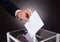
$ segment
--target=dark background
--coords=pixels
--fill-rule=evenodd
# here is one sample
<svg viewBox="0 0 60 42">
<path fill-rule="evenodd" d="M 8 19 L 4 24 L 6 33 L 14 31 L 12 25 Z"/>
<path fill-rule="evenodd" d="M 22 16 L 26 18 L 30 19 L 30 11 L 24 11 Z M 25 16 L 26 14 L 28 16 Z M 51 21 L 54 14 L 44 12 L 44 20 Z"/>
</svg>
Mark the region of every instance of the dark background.
<svg viewBox="0 0 60 42">
<path fill-rule="evenodd" d="M 11 0 L 11 2 L 17 6 L 19 8 L 24 9 L 22 8 L 27 8 L 27 7 L 31 9 L 32 11 L 36 10 L 39 14 L 45 25 L 44 24 L 43 28 L 54 32 L 60 33 L 60 1 L 58 0 Z M 12 16 L 6 11 L 2 5 L 0 5 L 0 38 L 1 40 L 0 41 L 3 42 L 7 42 L 6 39 L 6 33 L 12 31 L 24 28 L 23 24 L 19 21 L 17 20 L 16 19 L 16 18 Z"/>
</svg>

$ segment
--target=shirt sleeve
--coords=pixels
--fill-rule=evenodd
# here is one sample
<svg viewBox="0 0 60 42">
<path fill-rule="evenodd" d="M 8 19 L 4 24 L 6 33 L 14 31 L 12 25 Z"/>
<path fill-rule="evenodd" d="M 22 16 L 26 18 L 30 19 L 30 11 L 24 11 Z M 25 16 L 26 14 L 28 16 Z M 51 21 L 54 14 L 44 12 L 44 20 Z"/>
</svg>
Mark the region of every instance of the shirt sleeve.
<svg viewBox="0 0 60 42">
<path fill-rule="evenodd" d="M 16 10 L 15 12 L 15 16 L 18 20 L 18 15 L 17 17 L 18 12 L 22 11 L 20 10 Z"/>
</svg>

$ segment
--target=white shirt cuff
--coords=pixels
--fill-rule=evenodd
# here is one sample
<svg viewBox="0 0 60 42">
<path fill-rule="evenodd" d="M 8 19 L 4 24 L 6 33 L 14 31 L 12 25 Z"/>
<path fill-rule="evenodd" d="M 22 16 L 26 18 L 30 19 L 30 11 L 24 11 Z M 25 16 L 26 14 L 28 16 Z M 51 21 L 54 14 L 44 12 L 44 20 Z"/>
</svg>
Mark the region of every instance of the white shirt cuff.
<svg viewBox="0 0 60 42">
<path fill-rule="evenodd" d="M 16 18 L 19 18 L 17 16 L 18 12 L 22 11 L 20 10 L 16 10 L 15 15 Z"/>
</svg>

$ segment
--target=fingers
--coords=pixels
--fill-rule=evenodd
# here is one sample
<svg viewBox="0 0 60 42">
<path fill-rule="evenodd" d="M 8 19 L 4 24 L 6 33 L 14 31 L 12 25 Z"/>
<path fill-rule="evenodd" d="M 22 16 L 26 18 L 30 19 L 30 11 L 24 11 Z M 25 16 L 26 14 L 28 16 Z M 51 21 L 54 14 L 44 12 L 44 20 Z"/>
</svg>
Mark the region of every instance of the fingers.
<svg viewBox="0 0 60 42">
<path fill-rule="evenodd" d="M 25 15 L 27 13 L 29 16 L 30 17 L 32 13 L 30 9 L 27 8 L 27 9 L 22 10 L 25 11 Z"/>
<path fill-rule="evenodd" d="M 29 16 L 30 17 L 32 13 L 29 9 L 25 9 L 24 11 L 26 11 L 22 14 L 24 14 L 24 18 L 21 19 L 24 20 L 26 22 L 30 21 L 29 20 Z"/>
<path fill-rule="evenodd" d="M 28 13 L 26 13 L 26 18 L 28 18 L 29 20 L 30 15 L 29 17 Z"/>
<path fill-rule="evenodd" d="M 28 10 L 27 8 L 26 13 L 27 18 L 26 16 L 25 18 L 26 22 L 28 22 L 30 17 L 32 14 L 32 13 L 29 8 Z"/>
<path fill-rule="evenodd" d="M 26 9 L 28 10 L 26 11 L 29 16 L 30 17 L 32 13 L 30 9 Z"/>
</svg>

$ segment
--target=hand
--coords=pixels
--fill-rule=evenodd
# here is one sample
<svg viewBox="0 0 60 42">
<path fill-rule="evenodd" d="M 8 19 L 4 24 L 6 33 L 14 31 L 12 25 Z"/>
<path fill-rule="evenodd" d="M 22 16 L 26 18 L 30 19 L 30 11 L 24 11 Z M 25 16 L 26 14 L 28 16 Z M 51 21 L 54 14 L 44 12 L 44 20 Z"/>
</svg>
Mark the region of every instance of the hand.
<svg viewBox="0 0 60 42">
<path fill-rule="evenodd" d="M 30 15 L 31 17 L 31 11 L 29 9 L 25 9 L 21 11 L 17 14 L 18 18 L 22 19 L 23 21 L 28 22 L 29 20 Z"/>
</svg>

